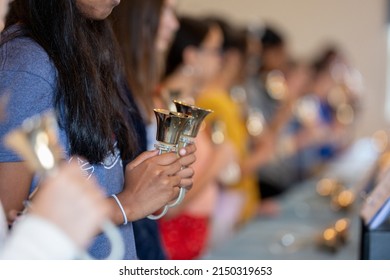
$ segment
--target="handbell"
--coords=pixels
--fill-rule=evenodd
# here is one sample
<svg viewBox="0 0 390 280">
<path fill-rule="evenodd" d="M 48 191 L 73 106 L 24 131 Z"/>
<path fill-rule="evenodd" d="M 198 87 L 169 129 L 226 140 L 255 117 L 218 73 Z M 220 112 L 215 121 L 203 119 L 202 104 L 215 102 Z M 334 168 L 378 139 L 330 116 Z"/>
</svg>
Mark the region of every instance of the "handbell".
<svg viewBox="0 0 390 280">
<path fill-rule="evenodd" d="M 176 151 L 176 147 L 179 141 L 179 138 L 182 132 L 185 128 L 190 118 L 189 116 L 178 112 L 169 111 L 164 109 L 154 109 L 155 114 L 157 122 L 157 128 L 156 139 L 158 143 L 156 145 L 160 152 L 160 154 L 166 152 Z"/>
<path fill-rule="evenodd" d="M 156 138 L 157 142 L 154 146 L 159 150 L 159 154 L 170 152 L 176 152 L 179 150 L 177 148 L 180 136 L 187 124 L 192 118 L 191 116 L 177 112 L 165 110 L 166 109 L 154 109 L 155 114 L 157 123 L 157 129 Z M 166 214 L 169 208 L 173 207 L 178 204 L 174 202 L 173 204 L 165 205 L 163 209 L 160 213 L 156 215 L 152 214 L 147 216 L 148 219 L 155 220 L 159 219 Z M 184 189 L 180 187 L 179 200 L 183 195 Z"/>
<path fill-rule="evenodd" d="M 49 112 L 41 116 L 34 116 L 24 121 L 19 129 L 16 129 L 7 134 L 4 139 L 6 145 L 25 159 L 28 166 L 33 172 L 36 172 L 43 176 L 50 174 L 55 171 L 59 163 L 63 157 L 62 154 L 63 154 L 57 139 L 57 133 L 58 129 L 56 120 L 52 112 Z"/>
<path fill-rule="evenodd" d="M 174 105 L 176 106 L 176 110 L 180 113 L 191 116 L 180 136 L 178 146 L 178 150 L 194 142 L 194 138 L 198 135 L 201 125 L 206 116 L 213 112 L 212 110 L 200 108 L 193 105 L 188 104 L 184 102 L 176 100 L 173 100 Z M 178 198 L 172 203 L 167 205 L 170 207 L 173 207 L 181 203 L 186 193 L 186 189 L 180 187 L 180 192 Z"/>
<path fill-rule="evenodd" d="M 175 105 L 178 112 L 188 115 L 192 117 L 188 122 L 183 130 L 179 139 L 179 146 L 184 147 L 189 144 L 193 143 L 193 140 L 197 135 L 200 129 L 202 123 L 206 116 L 213 112 L 212 110 L 202 108 L 187 104 L 181 101 L 175 100 L 173 102 Z"/>
<path fill-rule="evenodd" d="M 53 112 L 50 111 L 42 115 L 37 115 L 27 119 L 22 123 L 21 127 L 9 132 L 4 139 L 5 145 L 23 157 L 29 168 L 34 172 L 41 177 L 54 176 L 56 173 L 60 162 L 63 158 L 63 154 L 62 149 L 58 141 L 57 134 L 58 130 L 57 121 Z M 101 228 L 108 238 L 111 244 L 111 251 L 109 255 L 106 259 L 122 259 L 125 253 L 125 246 L 121 234 L 116 226 L 109 220 L 105 220 L 101 226 Z M 81 251 L 79 256 L 83 259 L 94 259 L 87 252 Z M 30 201 L 39 188 L 38 186 L 29 196 Z M 27 207 L 22 211 L 26 214 Z"/>
</svg>

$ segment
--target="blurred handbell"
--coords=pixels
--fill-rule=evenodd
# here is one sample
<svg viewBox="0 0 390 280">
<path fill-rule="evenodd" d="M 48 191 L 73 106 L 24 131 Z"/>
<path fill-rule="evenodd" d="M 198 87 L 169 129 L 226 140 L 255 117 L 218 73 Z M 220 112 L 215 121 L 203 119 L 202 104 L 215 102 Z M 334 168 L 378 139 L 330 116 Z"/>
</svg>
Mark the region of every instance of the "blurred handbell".
<svg viewBox="0 0 390 280">
<path fill-rule="evenodd" d="M 349 125 L 353 123 L 355 118 L 355 112 L 352 106 L 348 104 L 340 104 L 337 108 L 336 113 L 336 117 L 339 122 L 344 125 Z"/>
<path fill-rule="evenodd" d="M 255 110 L 257 109 L 250 108 L 248 113 L 248 117 L 246 122 L 246 126 L 248 133 L 252 136 L 259 136 L 264 130 L 266 123 L 264 116 L 260 110 Z"/>
<path fill-rule="evenodd" d="M 278 70 L 271 70 L 267 75 L 266 79 L 265 86 L 269 95 L 273 98 L 277 100 L 281 100 L 285 98 L 287 93 L 287 85 L 285 77 L 282 71 Z"/>
<path fill-rule="evenodd" d="M 222 144 L 225 141 L 226 127 L 225 123 L 219 120 L 216 120 L 212 122 L 211 127 L 211 138 L 212 142 L 216 145 Z"/>
<path fill-rule="evenodd" d="M 299 99 L 296 104 L 294 113 L 297 118 L 299 122 L 306 126 L 313 126 L 318 122 L 319 116 L 319 104 L 315 97 L 306 96 Z"/>
<path fill-rule="evenodd" d="M 63 157 L 62 149 L 58 141 L 57 135 L 58 135 L 57 121 L 53 112 L 49 112 L 45 114 L 34 116 L 24 121 L 20 127 L 8 133 L 5 137 L 5 144 L 11 149 L 23 157 L 28 166 L 33 172 L 37 172 L 41 177 L 54 176 Z M 101 227 L 111 243 L 111 251 L 109 255 L 106 259 L 122 259 L 124 256 L 124 243 L 121 234 L 118 229 L 110 220 L 105 220 Z M 84 259 L 93 259 L 90 255 L 83 251 L 79 255 Z M 38 186 L 29 198 L 30 200 L 34 194 L 38 189 Z M 24 213 L 27 212 L 25 208 Z"/>
<path fill-rule="evenodd" d="M 49 112 L 41 116 L 37 115 L 25 120 L 19 129 L 15 129 L 7 134 L 4 139 L 6 145 L 24 158 L 28 166 L 33 172 L 37 172 L 42 176 L 48 175 L 56 169 L 60 161 L 63 157 L 63 154 L 57 139 L 57 135 L 58 131 L 57 122 L 53 113 Z"/>
<path fill-rule="evenodd" d="M 341 210 L 339 209 L 345 210 L 351 207 L 355 200 L 356 195 L 355 194 L 352 190 L 348 189 L 344 189 L 333 195 L 332 200 L 331 202 L 334 209 L 337 210 Z"/>
<path fill-rule="evenodd" d="M 346 85 L 344 84 L 340 84 L 333 87 L 329 92 L 327 96 L 327 100 L 329 104 L 333 109 L 335 111 L 336 117 L 339 122 L 344 125 L 348 125 L 352 124 L 355 118 L 355 112 L 354 107 L 350 105 L 349 96 L 350 94 Z"/>
<path fill-rule="evenodd" d="M 337 233 L 342 244 L 344 244 L 348 242 L 349 236 L 350 220 L 346 218 L 343 218 L 336 221 L 334 227 Z"/>
<path fill-rule="evenodd" d="M 348 97 L 346 92 L 346 88 L 342 85 L 338 85 L 333 87 L 332 87 L 327 95 L 327 100 L 330 106 L 336 110 L 337 110 L 337 107 L 342 104 L 347 104 L 348 100 Z"/>
<path fill-rule="evenodd" d="M 318 245 L 322 248 L 326 249 L 332 252 L 334 252 L 338 251 L 341 245 L 338 238 L 337 237 L 337 232 L 333 227 L 329 227 L 325 229 L 324 229 L 318 240 Z"/>
<path fill-rule="evenodd" d="M 238 183 L 241 177 L 241 169 L 239 165 L 236 161 L 231 161 L 226 167 L 219 175 L 218 178 L 219 182 L 220 182 L 225 185 L 230 185 Z"/>
<path fill-rule="evenodd" d="M 352 189 L 347 189 L 339 180 L 331 178 L 324 178 L 317 182 L 316 190 L 318 194 L 322 196 L 331 197 L 331 207 L 335 210 L 345 210 L 349 208 L 354 203 L 355 199 L 355 194 Z"/>
<path fill-rule="evenodd" d="M 219 174 L 218 179 L 222 184 L 227 185 L 231 185 L 236 183 L 240 180 L 241 176 L 241 169 L 238 163 L 234 161 L 231 161 L 221 173 Z M 211 125 L 211 138 L 212 142 L 216 145 L 219 145 L 225 142 L 226 138 L 226 126 L 224 122 L 219 120 L 214 120 Z"/>
<path fill-rule="evenodd" d="M 335 252 L 339 250 L 341 247 L 347 243 L 349 236 L 350 221 L 346 218 L 341 218 L 336 221 L 333 225 L 324 229 L 318 239 L 318 245 L 322 248 Z"/>
<path fill-rule="evenodd" d="M 331 196 L 337 193 L 343 188 L 341 184 L 338 180 L 331 178 L 324 178 L 320 180 L 319 180 L 316 187 L 317 193 L 322 196 Z"/>
<path fill-rule="evenodd" d="M 159 154 L 171 152 L 177 152 L 178 150 L 179 137 L 185 129 L 187 124 L 192 118 L 191 116 L 177 112 L 165 110 L 166 109 L 154 109 L 155 114 L 157 122 L 157 129 L 156 138 L 157 142 L 154 146 L 159 150 Z M 157 215 L 151 214 L 146 217 L 152 220 L 156 220 L 162 218 L 167 212 L 170 207 L 177 205 L 170 204 L 164 206 L 163 210 Z"/>
<path fill-rule="evenodd" d="M 247 100 L 247 94 L 244 86 L 236 85 L 232 87 L 230 91 L 230 96 L 232 100 L 236 103 L 241 105 L 246 104 Z"/>
</svg>

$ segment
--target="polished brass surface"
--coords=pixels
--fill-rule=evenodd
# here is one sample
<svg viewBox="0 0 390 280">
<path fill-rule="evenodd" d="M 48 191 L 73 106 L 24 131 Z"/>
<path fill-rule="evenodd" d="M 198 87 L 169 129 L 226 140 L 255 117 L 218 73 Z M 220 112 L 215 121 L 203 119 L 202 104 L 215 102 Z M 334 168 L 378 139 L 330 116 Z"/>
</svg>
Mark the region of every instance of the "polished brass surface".
<svg viewBox="0 0 390 280">
<path fill-rule="evenodd" d="M 180 135 L 184 129 L 191 117 L 187 115 L 178 112 L 174 112 L 162 109 L 154 109 L 155 114 L 157 122 L 157 126 L 156 141 L 170 145 L 177 145 Z"/>
<path fill-rule="evenodd" d="M 178 112 L 188 115 L 192 117 L 187 123 L 184 130 L 183 129 L 182 135 L 194 138 L 196 137 L 198 133 L 202 123 L 206 116 L 213 112 L 212 110 L 202 108 L 182 102 L 183 101 L 174 100 L 173 102 L 175 105 Z"/>
</svg>

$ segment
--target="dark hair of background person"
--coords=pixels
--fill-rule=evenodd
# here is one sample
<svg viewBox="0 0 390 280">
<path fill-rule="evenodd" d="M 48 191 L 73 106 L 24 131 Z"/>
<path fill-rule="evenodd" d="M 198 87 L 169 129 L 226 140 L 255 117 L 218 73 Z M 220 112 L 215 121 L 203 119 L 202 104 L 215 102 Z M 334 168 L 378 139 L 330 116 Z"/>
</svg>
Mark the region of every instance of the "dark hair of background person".
<svg viewBox="0 0 390 280">
<path fill-rule="evenodd" d="M 340 52 L 336 46 L 330 45 L 324 48 L 313 60 L 311 66 L 314 76 L 318 75 L 324 72 L 328 71 L 332 64 L 335 60 L 340 54 Z"/>
<path fill-rule="evenodd" d="M 121 90 L 122 69 L 116 56 L 117 52 L 114 37 L 108 23 L 104 20 L 95 21 L 84 17 L 78 10 L 74 0 L 17 0 L 11 3 L 10 13 L 7 19 L 6 26 L 21 23 L 26 30 L 26 34 L 37 42 L 47 53 L 58 71 L 58 87 L 54 99 L 55 109 L 64 117 L 58 121 L 69 137 L 71 154 L 76 154 L 84 157 L 92 163 L 101 162 L 109 152 L 113 153 L 116 141 L 123 160 L 131 157 L 136 148 L 136 142 L 133 129 L 126 124 L 125 107 L 127 100 Z M 15 37 L 21 34 L 14 34 L 10 37 Z"/>
<path fill-rule="evenodd" d="M 281 47 L 285 44 L 285 40 L 283 34 L 275 28 L 269 25 L 267 25 L 264 29 L 262 34 L 261 36 L 262 52 L 266 51 L 271 48 Z"/>
<path fill-rule="evenodd" d="M 209 16 L 203 19 L 211 25 L 216 25 L 221 29 L 223 36 L 222 52 L 228 51 L 233 49 L 238 51 L 242 54 L 246 54 L 247 42 L 247 31 L 244 29 L 237 27 L 239 26 L 234 25 L 224 18 L 217 16 Z"/>
<path fill-rule="evenodd" d="M 203 20 L 194 18 L 186 16 L 183 16 L 178 18 L 180 25 L 167 56 L 165 72 L 165 77 L 171 75 L 183 62 L 183 53 L 186 48 L 190 46 L 197 48 L 199 48 L 207 36 L 210 29 L 210 25 Z"/>
<path fill-rule="evenodd" d="M 127 81 L 138 103 L 144 111 L 143 115 L 149 123 L 149 114 L 144 112 L 152 112 L 153 108 L 153 102 L 151 102 L 152 94 L 160 81 L 161 73 L 160 61 L 156 49 L 156 39 L 164 0 L 124 0 L 113 11 L 109 18 L 112 24 L 113 30 L 118 40 L 124 62 Z"/>
</svg>

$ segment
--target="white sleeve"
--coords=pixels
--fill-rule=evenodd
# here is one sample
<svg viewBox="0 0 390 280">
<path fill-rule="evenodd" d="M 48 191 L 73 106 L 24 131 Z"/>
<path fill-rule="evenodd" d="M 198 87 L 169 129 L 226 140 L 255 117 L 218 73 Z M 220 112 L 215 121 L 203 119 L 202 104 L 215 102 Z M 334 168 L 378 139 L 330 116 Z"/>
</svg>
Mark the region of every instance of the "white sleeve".
<svg viewBox="0 0 390 280">
<path fill-rule="evenodd" d="M 27 215 L 14 224 L 13 228 L 5 242 L 2 252 L 0 252 L 0 259 L 18 259 L 29 260 L 34 259 L 49 260 L 54 259 L 59 260 L 74 259 L 79 251 L 75 244 L 72 241 L 60 228 L 44 219 L 34 215 Z"/>
</svg>

